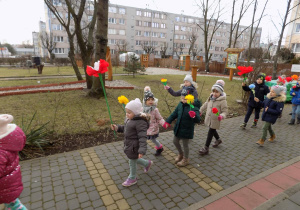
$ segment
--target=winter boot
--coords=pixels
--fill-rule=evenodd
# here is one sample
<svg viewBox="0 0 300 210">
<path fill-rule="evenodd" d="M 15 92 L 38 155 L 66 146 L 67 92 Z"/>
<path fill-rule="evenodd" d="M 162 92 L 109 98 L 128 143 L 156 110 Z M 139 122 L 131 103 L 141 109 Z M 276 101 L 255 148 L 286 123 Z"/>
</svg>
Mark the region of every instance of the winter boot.
<svg viewBox="0 0 300 210">
<path fill-rule="evenodd" d="M 257 126 L 257 120 L 254 120 L 253 125 L 252 123 L 251 128 L 256 128 Z"/>
<path fill-rule="evenodd" d="M 291 125 L 294 125 L 295 123 L 295 119 L 291 119 L 289 123 L 287 124 Z"/>
<path fill-rule="evenodd" d="M 189 159 L 185 157 L 183 157 L 183 158 L 179 163 L 178 161 L 177 166 L 182 167 L 183 167 L 189 164 Z"/>
<path fill-rule="evenodd" d="M 275 134 L 271 136 L 268 140 L 270 142 L 274 142 L 275 136 L 276 138 Z"/>
<path fill-rule="evenodd" d="M 162 151 L 164 150 L 162 145 L 158 148 L 159 147 L 155 147 L 156 149 L 156 153 L 153 155 L 157 156 L 161 155 Z"/>
<path fill-rule="evenodd" d="M 217 145 L 220 145 L 222 142 L 222 140 L 220 138 L 216 140 L 212 146 L 215 148 L 219 146 Z"/>
<path fill-rule="evenodd" d="M 183 158 L 183 154 L 179 154 L 175 159 L 175 164 L 176 164 L 182 160 Z"/>
<path fill-rule="evenodd" d="M 255 143 L 259 145 L 259 146 L 263 146 L 264 144 L 264 140 L 262 139 L 258 139 L 260 140 Z"/>
<path fill-rule="evenodd" d="M 203 148 L 199 150 L 199 154 L 202 155 L 207 155 L 209 152 L 209 148 L 207 146 L 203 147 Z"/>
<path fill-rule="evenodd" d="M 241 128 L 245 129 L 247 124 L 247 123 L 244 122 L 244 123 L 240 125 Z"/>
<path fill-rule="evenodd" d="M 300 118 L 297 118 L 297 123 L 295 124 L 300 124 Z"/>
</svg>

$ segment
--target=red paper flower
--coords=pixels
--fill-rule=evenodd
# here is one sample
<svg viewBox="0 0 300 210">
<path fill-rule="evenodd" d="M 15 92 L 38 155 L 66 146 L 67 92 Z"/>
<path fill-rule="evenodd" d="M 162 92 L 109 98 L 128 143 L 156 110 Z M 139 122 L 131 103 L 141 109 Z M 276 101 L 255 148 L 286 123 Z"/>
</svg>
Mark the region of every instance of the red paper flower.
<svg viewBox="0 0 300 210">
<path fill-rule="evenodd" d="M 195 118 L 196 114 L 194 111 L 190 111 L 188 112 L 190 117 L 193 118 Z"/>
<path fill-rule="evenodd" d="M 266 76 L 265 79 L 268 83 L 269 82 L 272 80 L 272 77 L 270 76 Z"/>
<path fill-rule="evenodd" d="M 213 109 L 212 107 L 212 112 L 215 114 L 219 113 L 218 112 L 218 110 L 215 106 Z"/>
<path fill-rule="evenodd" d="M 280 77 L 278 77 L 279 82 L 283 84 L 285 84 L 286 81 L 284 81 L 286 80 Z"/>
<path fill-rule="evenodd" d="M 107 67 L 109 66 L 109 63 L 102 59 L 99 60 L 101 61 L 95 62 L 94 67 L 94 68 L 90 66 L 87 66 L 86 71 L 89 76 L 92 76 L 99 77 L 99 73 L 102 74 L 108 71 Z"/>
<path fill-rule="evenodd" d="M 241 75 L 245 74 L 249 73 L 253 71 L 253 67 L 251 66 L 246 67 L 244 66 L 240 66 L 236 67 L 239 68 L 237 69 L 241 71 L 237 73 L 239 74 L 237 75 L 243 76 Z"/>
<path fill-rule="evenodd" d="M 295 89 L 296 87 L 296 85 L 291 88 Z"/>
<path fill-rule="evenodd" d="M 286 81 L 288 82 L 292 81 L 292 78 L 290 77 L 286 77 Z"/>
</svg>

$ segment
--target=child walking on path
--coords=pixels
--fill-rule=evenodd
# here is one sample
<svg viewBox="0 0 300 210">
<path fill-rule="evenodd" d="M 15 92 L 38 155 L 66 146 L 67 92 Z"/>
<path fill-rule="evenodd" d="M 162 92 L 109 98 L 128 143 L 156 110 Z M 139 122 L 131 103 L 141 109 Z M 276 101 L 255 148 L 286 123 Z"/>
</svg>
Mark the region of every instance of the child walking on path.
<svg viewBox="0 0 300 210">
<path fill-rule="evenodd" d="M 205 125 L 209 127 L 207 138 L 205 145 L 199 152 L 200 155 L 207 155 L 209 152 L 209 147 L 211 143 L 213 136 L 216 140 L 213 146 L 213 147 L 217 147 L 218 145 L 222 143 L 222 141 L 217 132 L 217 129 L 221 128 L 220 127 L 220 121 L 226 117 L 228 109 L 227 104 L 226 97 L 226 93 L 224 92 L 224 88 L 225 82 L 222 80 L 217 80 L 215 84 L 212 87 L 212 92 L 211 94 L 205 103 L 201 106 L 200 111 L 200 116 L 206 109 L 205 124 Z M 212 108 L 217 108 L 219 114 L 218 116 L 212 112 Z"/>
<path fill-rule="evenodd" d="M 287 124 L 294 125 L 295 123 L 296 115 L 297 117 L 297 124 L 300 124 L 300 77 L 299 77 L 297 82 L 295 86 L 291 89 L 290 94 L 292 96 L 293 96 L 291 103 L 292 101 L 292 117 L 289 123 Z"/>
<path fill-rule="evenodd" d="M 261 109 L 261 107 L 260 103 L 259 103 L 254 100 L 256 98 L 255 97 L 259 99 L 259 101 L 263 101 L 265 96 L 266 95 L 270 92 L 269 88 L 264 83 L 265 79 L 265 75 L 263 73 L 262 75 L 258 75 L 257 79 L 255 83 L 254 94 L 252 91 L 243 81 L 242 86 L 242 87 L 244 91 L 251 91 L 250 94 L 250 96 L 248 102 L 248 107 L 247 112 L 245 116 L 243 124 L 240 125 L 241 128 L 245 128 L 254 109 L 255 111 L 255 115 L 253 123 L 251 127 L 254 128 L 257 126 L 257 122 L 259 118 L 259 114 Z"/>
<path fill-rule="evenodd" d="M 162 152 L 164 150 L 162 145 L 157 139 L 159 135 L 159 124 L 164 125 L 165 121 L 161 115 L 157 107 L 158 99 L 154 98 L 154 96 L 149 86 L 144 87 L 144 99 L 143 112 L 147 114 L 150 114 L 150 125 L 147 131 L 147 139 L 150 139 L 155 145 L 156 151 L 155 156 L 159 156 Z"/>
<path fill-rule="evenodd" d="M 286 98 L 285 91 L 285 87 L 276 85 L 271 87 L 271 90 L 269 94 L 267 94 L 267 98 L 262 102 L 258 98 L 254 99 L 263 107 L 262 121 L 266 121 L 263 127 L 263 134 L 261 138 L 255 143 L 259 145 L 259 146 L 263 146 L 267 136 L 267 131 L 269 131 L 270 135 L 269 142 L 273 142 L 275 138 L 275 133 L 272 128 L 272 124 L 274 124 L 281 113 L 283 109 Z"/>
<path fill-rule="evenodd" d="M 23 187 L 21 171 L 19 163 L 19 156 L 18 152 L 22 150 L 25 145 L 26 137 L 24 133 L 18 126 L 14 124 L 10 124 L 13 120 L 13 116 L 6 114 L 1 114 L 0 117 L 0 204 L 4 203 L 6 208 L 14 210 L 18 209 L 23 210 L 28 209 L 22 204 L 18 198 L 23 190 Z"/>
<path fill-rule="evenodd" d="M 147 146 L 147 130 L 149 126 L 147 119 L 145 114 L 141 113 L 142 109 L 142 104 L 138 98 L 131 101 L 125 106 L 126 112 L 126 116 L 125 125 L 114 125 L 116 124 L 111 125 L 111 129 L 125 134 L 124 141 L 124 152 L 129 159 L 130 174 L 126 181 L 121 184 L 126 187 L 133 185 L 137 183 L 136 170 L 137 172 L 137 164 L 144 166 L 144 172 L 147 173 L 153 163 L 152 161 L 141 158 L 146 154 Z"/>
<path fill-rule="evenodd" d="M 181 102 L 177 106 L 175 110 L 168 118 L 165 123 L 164 128 L 169 127 L 173 120 L 177 119 L 174 129 L 174 135 L 173 142 L 179 153 L 178 157 L 175 159 L 175 163 L 179 166 L 185 166 L 189 164 L 189 147 L 188 145 L 191 139 L 193 139 L 194 133 L 194 124 L 200 122 L 199 107 L 200 109 L 200 101 L 195 98 L 193 104 L 194 108 L 191 108 L 187 101 L 186 97 L 189 93 L 188 88 L 184 88 L 181 93 Z M 180 144 L 181 139 L 183 144 L 183 150 Z"/>
<path fill-rule="evenodd" d="M 194 82 L 192 76 L 190 75 L 186 75 L 184 79 L 184 83 L 180 85 L 181 90 L 176 91 L 176 92 L 170 87 L 166 85 L 166 86 L 163 87 L 173 96 L 181 96 L 181 93 L 184 88 L 189 90 L 189 94 L 192 94 L 196 100 L 197 98 L 198 100 L 198 94 L 196 88 L 198 87 L 196 82 Z"/>
</svg>

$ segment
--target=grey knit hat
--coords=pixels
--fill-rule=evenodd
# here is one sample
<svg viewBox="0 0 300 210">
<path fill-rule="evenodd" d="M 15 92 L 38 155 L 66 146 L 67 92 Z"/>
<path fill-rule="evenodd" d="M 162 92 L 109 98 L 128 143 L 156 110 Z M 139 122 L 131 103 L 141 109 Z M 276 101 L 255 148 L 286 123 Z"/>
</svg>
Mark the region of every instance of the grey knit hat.
<svg viewBox="0 0 300 210">
<path fill-rule="evenodd" d="M 193 79 L 191 75 L 186 75 L 184 79 L 184 81 L 189 81 L 192 85 Z"/>
<path fill-rule="evenodd" d="M 221 93 L 225 92 L 224 91 L 224 87 L 225 83 L 223 80 L 217 80 L 215 84 L 213 85 L 211 90 L 213 91 L 214 89 Z"/>
<path fill-rule="evenodd" d="M 285 93 L 286 88 L 285 90 L 285 87 L 277 85 L 273 86 L 272 85 L 271 90 L 273 90 L 276 94 L 277 95 L 281 95 L 284 91 Z"/>
</svg>

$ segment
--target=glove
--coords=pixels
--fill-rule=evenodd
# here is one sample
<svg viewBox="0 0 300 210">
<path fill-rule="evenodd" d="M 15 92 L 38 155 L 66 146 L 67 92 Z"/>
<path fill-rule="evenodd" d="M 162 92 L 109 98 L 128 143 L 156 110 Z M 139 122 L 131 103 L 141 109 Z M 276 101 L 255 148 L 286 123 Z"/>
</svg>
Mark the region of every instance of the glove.
<svg viewBox="0 0 300 210">
<path fill-rule="evenodd" d="M 170 87 L 166 85 L 166 86 L 163 87 L 165 88 L 163 89 L 168 90 Z"/>
<path fill-rule="evenodd" d="M 166 122 L 165 122 L 163 126 L 166 130 L 168 127 L 170 127 L 170 124 Z"/>
<path fill-rule="evenodd" d="M 188 112 L 190 117 L 193 118 L 195 118 L 196 114 L 194 111 L 190 111 Z"/>
<path fill-rule="evenodd" d="M 220 122 L 223 118 L 223 116 L 221 115 L 220 116 L 219 114 L 218 119 Z"/>
</svg>

